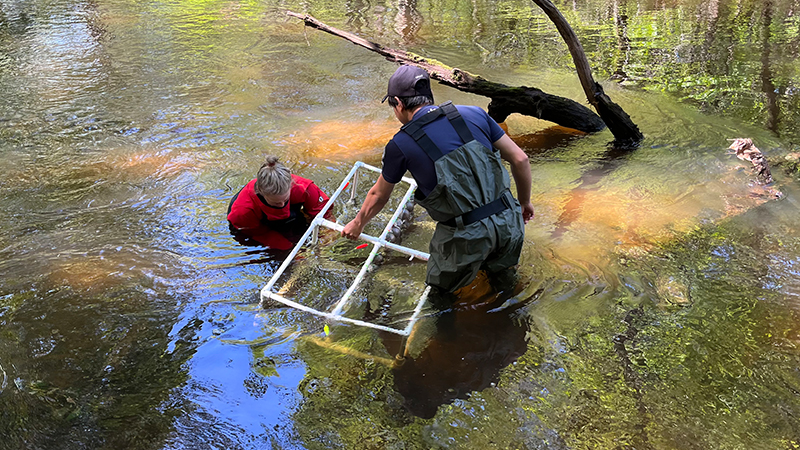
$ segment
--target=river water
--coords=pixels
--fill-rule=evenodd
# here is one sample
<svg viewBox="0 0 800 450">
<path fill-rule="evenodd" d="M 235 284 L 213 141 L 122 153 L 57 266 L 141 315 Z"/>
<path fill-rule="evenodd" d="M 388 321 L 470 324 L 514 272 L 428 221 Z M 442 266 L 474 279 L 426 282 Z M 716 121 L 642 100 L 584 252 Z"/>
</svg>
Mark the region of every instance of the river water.
<svg viewBox="0 0 800 450">
<path fill-rule="evenodd" d="M 536 218 L 529 223 L 513 302 L 481 279 L 450 313 L 427 312 L 407 346 L 410 355 L 400 367 L 391 363 L 403 344 L 395 335 L 331 322 L 327 336 L 320 318 L 268 303 L 259 307 L 259 292 L 283 257 L 234 242 L 224 216 L 230 197 L 253 176 L 266 154 L 276 154 L 296 172 L 332 192 L 357 160 L 380 166 L 382 147 L 399 126 L 380 99 L 395 65 L 375 54 L 286 17 L 287 9 L 303 13 L 388 46 L 406 49 L 505 84 L 532 86 L 585 103 L 565 45 L 535 4 L 520 0 L 316 1 L 0 0 L 0 355 L 0 449 L 69 449 L 88 448 L 175 449 L 488 448 L 788 449 L 800 445 L 800 221 L 797 172 L 784 161 L 798 147 L 798 2 L 794 0 L 556 1 L 581 38 L 597 77 L 647 137 L 635 152 L 615 151 L 608 131 L 586 136 L 530 117 L 510 116 L 507 131 L 531 157 Z M 289 274 L 296 299 L 323 308 L 344 291 L 369 250 L 331 237 L 323 247 L 303 253 Z M 408 317 L 406 306 L 423 288 L 424 264 L 391 254 L 369 278 L 348 315 L 401 326 Z M 757 186 L 747 164 L 726 153 L 730 138 L 751 137 L 773 165 L 774 186 Z M 432 224 L 420 209 L 402 243 L 424 251 Z M 489 100 L 436 85 L 435 99 L 486 107 Z M 353 206 L 337 204 L 340 222 L 353 215 Z"/>
</svg>

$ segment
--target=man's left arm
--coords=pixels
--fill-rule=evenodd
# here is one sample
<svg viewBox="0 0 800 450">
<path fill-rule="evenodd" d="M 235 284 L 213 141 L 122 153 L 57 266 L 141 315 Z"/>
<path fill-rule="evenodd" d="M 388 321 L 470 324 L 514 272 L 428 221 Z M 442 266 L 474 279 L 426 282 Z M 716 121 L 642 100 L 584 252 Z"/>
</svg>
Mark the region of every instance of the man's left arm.
<svg viewBox="0 0 800 450">
<path fill-rule="evenodd" d="M 517 188 L 517 196 L 522 208 L 523 219 L 526 224 L 534 215 L 534 208 L 530 200 L 532 178 L 530 168 L 529 158 L 506 133 L 501 138 L 494 142 L 493 146 L 499 150 L 501 158 L 509 163 L 511 167 L 511 172 Z"/>
</svg>

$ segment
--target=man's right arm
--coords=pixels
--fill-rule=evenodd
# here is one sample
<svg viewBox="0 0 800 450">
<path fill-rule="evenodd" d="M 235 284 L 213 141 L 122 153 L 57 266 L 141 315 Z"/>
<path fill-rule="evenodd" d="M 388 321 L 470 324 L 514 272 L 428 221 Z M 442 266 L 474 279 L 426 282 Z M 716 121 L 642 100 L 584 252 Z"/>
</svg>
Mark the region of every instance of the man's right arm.
<svg viewBox="0 0 800 450">
<path fill-rule="evenodd" d="M 390 197 L 395 185 L 388 182 L 380 175 L 378 179 L 368 193 L 356 217 L 345 226 L 341 234 L 345 237 L 353 240 L 357 239 L 363 230 L 364 226 L 381 211 L 388 201 Z"/>
</svg>

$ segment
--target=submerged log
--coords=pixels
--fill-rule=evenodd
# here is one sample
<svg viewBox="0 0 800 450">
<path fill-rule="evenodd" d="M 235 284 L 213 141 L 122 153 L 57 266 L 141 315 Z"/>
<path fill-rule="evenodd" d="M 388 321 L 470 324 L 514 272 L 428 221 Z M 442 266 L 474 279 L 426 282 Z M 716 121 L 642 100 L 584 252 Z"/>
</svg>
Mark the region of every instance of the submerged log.
<svg viewBox="0 0 800 450">
<path fill-rule="evenodd" d="M 304 15 L 288 11 L 287 15 L 303 20 L 306 25 L 342 38 L 385 57 L 389 61 L 418 66 L 428 71 L 431 77 L 442 84 L 462 91 L 491 98 L 487 113 L 500 124 L 513 112 L 550 121 L 562 126 L 589 133 L 599 131 L 605 128 L 603 120 L 586 107 L 570 99 L 548 94 L 536 88 L 523 86 L 514 87 L 493 82 L 459 69 L 449 67 L 438 61 L 409 52 L 388 48 L 355 35 L 329 26 L 308 15 Z"/>
<path fill-rule="evenodd" d="M 602 119 L 614 136 L 616 146 L 632 147 L 637 145 L 644 137 L 638 128 L 623 109 L 612 101 L 604 92 L 603 87 L 593 79 L 590 66 L 578 38 L 558 9 L 548 0 L 533 0 L 545 13 L 555 25 L 568 47 L 576 67 L 577 73 L 589 103 L 593 105 Z"/>
</svg>

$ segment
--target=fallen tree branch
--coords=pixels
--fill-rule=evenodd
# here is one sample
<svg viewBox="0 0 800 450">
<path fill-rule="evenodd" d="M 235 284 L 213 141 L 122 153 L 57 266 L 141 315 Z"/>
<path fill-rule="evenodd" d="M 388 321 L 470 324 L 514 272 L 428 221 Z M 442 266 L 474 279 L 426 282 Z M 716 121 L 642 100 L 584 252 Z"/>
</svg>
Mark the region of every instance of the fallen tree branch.
<svg viewBox="0 0 800 450">
<path fill-rule="evenodd" d="M 558 9 L 548 0 L 533 0 L 534 3 L 540 7 L 555 25 L 568 47 L 576 67 L 577 74 L 589 103 L 593 105 L 600 116 L 614 136 L 618 146 L 635 146 L 645 137 L 623 109 L 613 102 L 604 92 L 603 87 L 593 79 L 590 66 L 578 38 Z"/>
<path fill-rule="evenodd" d="M 466 92 L 492 98 L 487 111 L 497 122 L 503 122 L 513 112 L 550 121 L 562 126 L 585 132 L 596 132 L 606 128 L 603 120 L 586 107 L 570 99 L 548 94 L 536 88 L 523 86 L 514 87 L 492 82 L 457 68 L 451 68 L 438 61 L 407 52 L 389 48 L 344 31 L 329 26 L 308 15 L 303 15 L 289 11 L 287 15 L 303 20 L 306 25 L 342 38 L 385 57 L 388 61 L 418 66 L 429 72 L 430 76 L 441 84 Z"/>
</svg>

